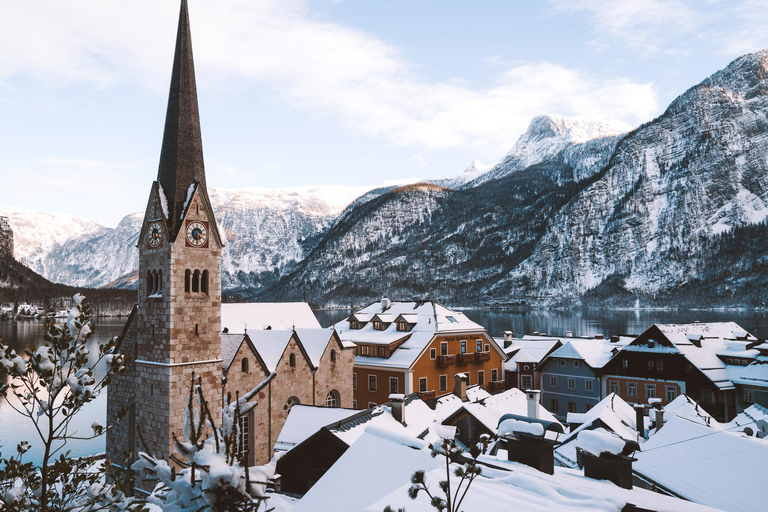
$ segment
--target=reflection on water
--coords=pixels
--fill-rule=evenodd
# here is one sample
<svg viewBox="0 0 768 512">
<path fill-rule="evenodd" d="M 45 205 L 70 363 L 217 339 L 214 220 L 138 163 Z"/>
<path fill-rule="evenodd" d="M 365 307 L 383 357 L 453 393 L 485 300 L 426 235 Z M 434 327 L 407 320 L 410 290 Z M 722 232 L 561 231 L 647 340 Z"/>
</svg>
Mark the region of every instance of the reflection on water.
<svg viewBox="0 0 768 512">
<path fill-rule="evenodd" d="M 31 449 L 25 455 L 24 460 L 40 463 L 42 459 L 43 447 L 30 420 L 17 413 L 4 400 L 0 400 L 0 450 L 5 458 L 15 454 L 16 445 L 23 440 L 30 441 Z M 25 350 L 34 351 L 43 338 L 45 331 L 44 321 L 39 320 L 17 322 L 0 322 L 0 338 L 22 355 Z M 83 406 L 82 411 L 70 422 L 70 434 L 76 433 L 85 436 L 92 435 L 91 424 L 96 420 L 106 425 L 106 389 L 95 400 Z M 97 328 L 89 341 L 89 345 L 105 341 L 122 331 L 124 320 L 105 318 L 98 320 Z M 105 450 L 105 435 L 91 440 L 68 442 L 63 451 L 70 450 L 75 456 L 96 454 Z M 94 378 L 103 377 L 103 371 L 94 371 Z"/>
<path fill-rule="evenodd" d="M 464 313 L 472 320 L 486 327 L 491 335 L 499 337 L 507 330 L 512 330 L 518 336 L 536 331 L 553 335 L 564 335 L 566 331 L 572 331 L 575 336 L 625 334 L 638 334 L 655 323 L 668 323 L 724 321 L 734 321 L 760 338 L 768 336 L 768 312 L 740 311 L 719 311 L 603 310 L 589 309 L 567 310 L 534 310 L 523 312 L 464 309 Z M 39 462 L 42 452 L 41 443 L 34 444 L 32 426 L 0 400 L 0 450 L 6 457 L 14 453 L 16 444 L 22 440 L 33 442 L 33 447 L 25 458 L 31 456 L 33 460 Z M 25 321 L 20 323 L 0 322 L 0 337 L 20 353 L 26 350 L 32 351 L 42 339 L 45 329 L 42 321 Z M 81 434 L 91 433 L 90 425 L 94 420 L 106 425 L 106 389 L 98 398 L 84 407 L 82 412 L 73 420 L 72 426 Z M 75 455 L 88 455 L 105 451 L 105 435 L 94 440 L 71 442 L 67 447 Z M 109 318 L 99 319 L 98 327 L 93 337 L 95 341 L 103 341 L 121 332 L 124 320 Z M 351 314 L 351 310 L 323 310 L 315 312 L 321 325 L 325 327 L 344 319 Z"/>
</svg>

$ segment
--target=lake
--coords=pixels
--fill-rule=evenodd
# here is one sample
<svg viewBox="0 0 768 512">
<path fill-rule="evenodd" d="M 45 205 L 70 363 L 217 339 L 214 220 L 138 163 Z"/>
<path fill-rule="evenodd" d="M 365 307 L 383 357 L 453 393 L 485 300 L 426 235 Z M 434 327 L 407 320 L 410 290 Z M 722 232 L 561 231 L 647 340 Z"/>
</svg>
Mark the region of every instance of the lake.
<svg viewBox="0 0 768 512">
<path fill-rule="evenodd" d="M 537 331 L 554 335 L 564 335 L 566 331 L 571 331 L 577 336 L 624 334 L 639 334 L 655 323 L 669 323 L 727 321 L 734 321 L 760 338 L 768 337 L 768 311 L 726 310 L 607 310 L 589 309 L 533 310 L 521 312 L 491 310 L 463 309 L 464 313 L 472 320 L 486 327 L 490 334 L 496 337 L 502 336 L 504 331 L 511 330 L 517 337 Z M 42 447 L 35 440 L 32 425 L 8 406 L 4 401 L 0 401 L 0 450 L 6 456 L 13 454 L 17 443 L 22 440 L 29 440 L 33 446 L 24 459 L 39 462 L 42 456 Z M 42 339 L 44 328 L 43 321 L 27 321 L 16 323 L 0 321 L 0 337 L 18 351 L 33 350 Z M 87 405 L 73 423 L 74 429 L 82 433 L 91 433 L 90 425 L 94 420 L 106 425 L 106 391 L 95 400 Z M 75 455 L 88 455 L 103 452 L 105 448 L 105 436 L 89 441 L 73 441 L 66 447 Z M 93 339 L 102 341 L 121 332 L 125 319 L 100 318 Z M 316 312 L 319 322 L 325 327 L 344 319 L 350 314 L 350 310 L 322 310 Z"/>
</svg>

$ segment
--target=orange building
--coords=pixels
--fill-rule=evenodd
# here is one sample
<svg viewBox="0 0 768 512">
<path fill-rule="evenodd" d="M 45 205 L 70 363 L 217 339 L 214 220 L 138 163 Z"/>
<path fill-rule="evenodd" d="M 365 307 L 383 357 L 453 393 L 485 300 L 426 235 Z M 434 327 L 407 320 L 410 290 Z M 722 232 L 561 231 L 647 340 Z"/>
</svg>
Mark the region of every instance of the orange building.
<svg viewBox="0 0 768 512">
<path fill-rule="evenodd" d="M 503 391 L 503 363 L 506 357 L 503 351 L 482 326 L 470 320 L 462 313 L 452 311 L 436 302 L 393 302 L 383 298 L 381 303 L 371 304 L 334 326 L 343 342 L 352 342 L 357 346 L 353 374 L 354 408 L 367 408 L 387 402 L 390 394 L 405 394 L 418 393 L 423 400 L 429 400 L 452 391 L 455 374 L 466 373 L 470 384 L 478 384 L 490 392 Z"/>
</svg>

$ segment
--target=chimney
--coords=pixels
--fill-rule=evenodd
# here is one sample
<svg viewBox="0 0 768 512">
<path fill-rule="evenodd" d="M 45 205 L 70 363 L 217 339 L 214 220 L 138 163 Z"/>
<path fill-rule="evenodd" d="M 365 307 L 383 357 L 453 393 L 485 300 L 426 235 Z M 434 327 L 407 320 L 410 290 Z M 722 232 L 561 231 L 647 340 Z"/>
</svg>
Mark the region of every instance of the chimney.
<svg viewBox="0 0 768 512">
<path fill-rule="evenodd" d="M 538 336 L 540 333 L 538 331 L 534 331 L 533 334 L 534 336 Z"/>
<path fill-rule="evenodd" d="M 390 402 L 391 411 L 393 418 L 405 426 L 407 426 L 405 419 L 405 394 L 390 394 L 388 398 Z"/>
<path fill-rule="evenodd" d="M 604 339 L 604 335 L 602 334 L 596 334 L 595 337 L 596 340 L 602 340 Z"/>
<path fill-rule="evenodd" d="M 504 348 L 508 348 L 512 344 L 513 340 L 514 332 L 512 331 L 504 331 Z"/>
<path fill-rule="evenodd" d="M 613 343 L 617 343 L 619 340 L 620 339 L 618 335 L 612 335 L 610 339 L 610 342 Z"/>
<path fill-rule="evenodd" d="M 467 383 L 468 379 L 466 373 L 456 373 L 455 376 L 455 381 L 454 394 L 458 397 L 463 401 L 468 401 L 467 394 Z"/>
<path fill-rule="evenodd" d="M 664 423 L 664 409 L 662 408 L 655 412 L 655 427 L 657 432 L 663 427 Z"/>
<path fill-rule="evenodd" d="M 573 337 L 573 331 L 566 331 L 565 334 L 566 337 L 571 338 Z"/>
<path fill-rule="evenodd" d="M 645 423 L 644 419 L 645 417 L 645 406 L 642 404 L 635 404 L 634 406 L 636 417 L 636 428 L 638 435 L 645 439 L 646 438 Z"/>
<path fill-rule="evenodd" d="M 540 390 L 526 390 L 527 404 L 527 413 L 529 418 L 539 419 L 538 412 Z"/>
<path fill-rule="evenodd" d="M 652 409 L 653 416 L 651 418 L 654 422 L 656 431 L 660 430 L 663 427 L 664 409 L 662 405 L 662 400 L 659 398 L 649 398 L 648 401 Z"/>
<path fill-rule="evenodd" d="M 607 433 L 585 430 L 580 432 L 577 439 L 581 446 L 577 448 L 577 460 L 584 469 L 584 475 L 589 478 L 600 480 L 608 480 L 620 487 L 627 489 L 633 489 L 632 462 L 636 460 L 630 455 L 641 448 L 636 441 L 627 441 Z"/>
<path fill-rule="evenodd" d="M 384 312 L 388 310 L 391 306 L 391 302 L 389 298 L 385 297 L 384 296 L 381 300 L 381 306 L 382 312 Z"/>
<path fill-rule="evenodd" d="M 563 433 L 562 424 L 524 417 L 511 414 L 506 414 L 501 417 L 497 430 L 499 438 L 503 440 L 502 446 L 506 446 L 508 460 L 524 464 L 547 474 L 554 474 L 554 448 L 559 442 L 545 437 L 546 432 Z"/>
</svg>

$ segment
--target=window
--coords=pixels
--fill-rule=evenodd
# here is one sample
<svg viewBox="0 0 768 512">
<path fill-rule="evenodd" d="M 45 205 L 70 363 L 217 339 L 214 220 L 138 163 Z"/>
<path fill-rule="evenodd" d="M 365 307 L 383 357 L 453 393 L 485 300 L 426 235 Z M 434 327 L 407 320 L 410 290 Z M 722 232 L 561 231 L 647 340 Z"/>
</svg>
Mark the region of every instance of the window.
<svg viewBox="0 0 768 512">
<path fill-rule="evenodd" d="M 461 354 L 465 354 L 467 351 L 467 341 L 465 340 L 461 340 L 460 345 L 460 350 Z"/>
<path fill-rule="evenodd" d="M 707 403 L 714 403 L 715 401 L 714 393 L 709 389 L 703 388 L 701 391 L 701 401 Z"/>
<path fill-rule="evenodd" d="M 386 347 L 381 346 L 379 347 L 378 348 L 378 357 L 383 358 L 387 357 L 386 356 Z"/>
<path fill-rule="evenodd" d="M 627 395 L 630 397 L 636 397 L 637 395 L 637 385 L 635 382 L 631 382 L 627 384 Z"/>
<path fill-rule="evenodd" d="M 353 400 L 353 409 L 357 409 L 357 400 Z"/>
<path fill-rule="evenodd" d="M 299 398 L 295 396 L 291 396 L 286 402 L 284 406 L 284 410 L 289 411 L 292 407 L 294 405 L 301 404 L 301 402 Z"/>
<path fill-rule="evenodd" d="M 434 348 L 430 349 L 430 359 L 434 360 L 435 358 L 436 360 L 436 350 L 437 349 Z"/>
<path fill-rule="evenodd" d="M 399 379 L 396 377 L 390 377 L 389 379 L 389 383 L 390 393 L 393 394 L 398 394 L 399 392 Z"/>
<path fill-rule="evenodd" d="M 591 392 L 593 389 L 593 381 L 589 379 L 588 379 L 586 380 L 585 381 L 585 390 Z"/>
<path fill-rule="evenodd" d="M 555 376 L 550 376 L 550 386 L 553 387 L 557 387 L 557 377 Z"/>
<path fill-rule="evenodd" d="M 163 290 L 163 284 L 162 269 L 159 269 L 157 273 L 157 288 L 156 292 L 160 294 Z"/>
<path fill-rule="evenodd" d="M 209 271 L 205 269 L 202 273 L 201 289 L 202 293 L 207 294 L 208 294 L 209 288 L 209 283 L 208 285 L 209 277 Z"/>
<path fill-rule="evenodd" d="M 647 399 L 656 398 L 656 385 L 654 384 L 646 384 L 645 387 L 646 393 L 646 397 Z"/>
<path fill-rule="evenodd" d="M 341 406 L 340 395 L 337 390 L 331 390 L 328 394 L 326 398 L 326 407 L 335 408 Z"/>
<path fill-rule="evenodd" d="M 625 368 L 629 367 L 628 366 L 628 359 L 624 358 L 622 361 L 622 366 Z"/>
<path fill-rule="evenodd" d="M 609 385 L 610 393 L 617 394 L 618 396 L 619 392 L 619 382 L 615 381 L 609 381 Z"/>
<path fill-rule="evenodd" d="M 383 330 L 383 326 L 382 322 L 378 320 L 374 320 L 373 324 L 374 330 L 380 331 Z"/>
<path fill-rule="evenodd" d="M 373 408 L 374 408 L 378 405 L 374 402 L 369 402 L 368 404 L 368 408 L 370 409 Z"/>
<path fill-rule="evenodd" d="M 249 373 L 249 362 L 247 358 L 243 358 L 241 362 L 241 371 L 246 374 Z"/>
<path fill-rule="evenodd" d="M 251 432 L 250 431 L 250 424 L 248 414 L 244 414 L 239 417 L 240 442 L 237 447 L 237 454 L 240 461 L 245 464 L 249 464 L 248 451 Z"/>
<path fill-rule="evenodd" d="M 441 342 L 440 347 L 440 354 L 441 356 L 445 356 L 448 355 L 448 343 L 446 342 Z"/>
<path fill-rule="evenodd" d="M 358 374 L 354 373 L 352 375 L 352 385 L 353 389 L 357 389 L 357 375 Z"/>
<path fill-rule="evenodd" d="M 400 332 L 407 331 L 407 323 L 403 321 L 399 321 L 401 322 L 397 322 L 397 331 L 402 331 Z"/>
<path fill-rule="evenodd" d="M 576 403 L 574 402 L 568 402 L 568 412 L 573 413 L 577 412 L 576 411 Z"/>
<path fill-rule="evenodd" d="M 190 293 L 191 289 L 191 279 L 192 273 L 191 275 L 191 270 L 187 269 L 185 272 L 185 293 Z"/>
<path fill-rule="evenodd" d="M 442 391 L 446 391 L 447 389 L 447 375 L 440 375 L 439 378 L 439 390 Z"/>
<path fill-rule="evenodd" d="M 427 390 L 427 378 L 423 377 L 419 379 L 419 392 L 426 392 Z"/>
<path fill-rule="evenodd" d="M 291 353 L 289 356 L 289 363 L 290 367 L 295 368 L 296 366 L 296 357 L 294 353 Z"/>
<path fill-rule="evenodd" d="M 360 353 L 361 355 L 368 356 L 370 352 L 370 347 L 367 345 L 361 345 L 360 347 L 359 345 Z"/>
<path fill-rule="evenodd" d="M 485 382 L 484 371 L 478 371 L 478 384 L 481 386 L 485 385 Z"/>
<path fill-rule="evenodd" d="M 458 321 L 452 316 L 446 316 L 446 319 L 451 323 L 458 323 Z"/>
<path fill-rule="evenodd" d="M 145 284 L 146 288 L 146 295 L 148 296 L 152 295 L 153 283 L 153 279 L 152 274 L 150 270 L 147 270 L 146 275 L 146 280 Z"/>
<path fill-rule="evenodd" d="M 490 352 L 490 346 L 489 344 L 485 344 L 485 349 L 484 347 L 485 352 Z"/>
<path fill-rule="evenodd" d="M 586 404 L 585 405 L 585 412 L 587 412 L 591 410 L 593 406 L 593 405 L 588 403 Z"/>
<path fill-rule="evenodd" d="M 532 385 L 532 376 L 528 375 L 522 375 L 521 378 L 521 386 L 523 390 L 531 389 Z"/>
<path fill-rule="evenodd" d="M 669 402 L 673 401 L 677 396 L 677 388 L 674 386 L 666 386 L 665 389 L 665 393 L 666 401 Z"/>
<path fill-rule="evenodd" d="M 558 401 L 557 399 L 551 399 L 550 402 L 550 411 L 554 413 L 555 413 L 559 410 L 559 406 Z"/>
<path fill-rule="evenodd" d="M 568 388 L 572 390 L 575 389 L 576 385 L 576 383 L 575 378 L 568 378 Z M 571 411 L 574 412 L 576 411 Z"/>
<path fill-rule="evenodd" d="M 656 366 L 658 371 L 661 372 L 663 371 L 663 362 L 662 360 L 658 360 Z"/>
<path fill-rule="evenodd" d="M 731 358 L 727 358 L 726 362 L 728 363 L 726 364 L 733 364 L 733 359 Z"/>
<path fill-rule="evenodd" d="M 654 361 L 649 359 L 647 362 L 647 366 L 649 371 L 654 371 L 655 369 L 655 365 Z"/>
<path fill-rule="evenodd" d="M 330 359 L 332 363 L 335 363 L 336 361 L 336 350 L 334 349 L 332 349 L 330 355 Z"/>
<path fill-rule="evenodd" d="M 369 391 L 377 391 L 377 376 L 375 375 L 369 375 L 369 379 L 368 386 Z"/>
<path fill-rule="evenodd" d="M 754 392 L 750 390 L 744 390 L 744 402 L 750 404 L 754 403 Z"/>
<path fill-rule="evenodd" d="M 476 352 L 482 352 L 482 340 L 478 339 L 476 342 Z"/>
<path fill-rule="evenodd" d="M 573 361 L 573 366 L 576 368 L 580 367 L 580 361 L 576 360 Z"/>
<path fill-rule="evenodd" d="M 496 381 L 498 380 L 498 370 L 496 369 L 492 369 L 491 372 L 491 380 L 495 382 Z"/>
<path fill-rule="evenodd" d="M 564 367 L 566 365 L 566 361 L 563 359 L 559 359 L 558 361 L 558 365 Z"/>
<path fill-rule="evenodd" d="M 350 329 L 356 330 L 361 328 L 360 324 L 358 323 L 356 319 L 349 319 Z"/>
<path fill-rule="evenodd" d="M 193 274 L 192 281 L 192 293 L 199 293 L 200 289 L 199 290 L 200 282 L 200 272 L 199 270 L 195 270 Z"/>
</svg>

